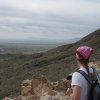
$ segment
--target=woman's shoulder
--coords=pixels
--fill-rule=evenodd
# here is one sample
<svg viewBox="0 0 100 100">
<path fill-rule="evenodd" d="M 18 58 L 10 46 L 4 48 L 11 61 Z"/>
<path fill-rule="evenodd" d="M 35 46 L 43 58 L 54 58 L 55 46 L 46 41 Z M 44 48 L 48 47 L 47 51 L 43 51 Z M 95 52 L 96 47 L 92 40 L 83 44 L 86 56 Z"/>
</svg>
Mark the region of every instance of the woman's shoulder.
<svg viewBox="0 0 100 100">
<path fill-rule="evenodd" d="M 77 71 L 73 73 L 72 77 L 75 78 L 73 77 L 80 78 L 82 76 L 79 72 L 77 72 Z"/>
<path fill-rule="evenodd" d="M 74 72 L 72 76 L 72 81 L 71 85 L 76 85 L 82 87 L 83 81 L 84 79 L 82 78 L 84 78 L 80 73 L 76 72 Z"/>
</svg>

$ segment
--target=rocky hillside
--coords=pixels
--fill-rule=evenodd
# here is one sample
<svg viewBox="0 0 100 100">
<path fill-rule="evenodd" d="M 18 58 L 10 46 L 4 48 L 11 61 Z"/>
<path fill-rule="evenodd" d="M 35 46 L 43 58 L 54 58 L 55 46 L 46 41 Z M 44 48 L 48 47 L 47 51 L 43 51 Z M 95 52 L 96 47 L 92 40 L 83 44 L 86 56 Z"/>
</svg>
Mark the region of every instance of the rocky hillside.
<svg viewBox="0 0 100 100">
<path fill-rule="evenodd" d="M 65 77 L 74 70 L 77 66 L 74 55 L 75 54 L 75 50 L 78 46 L 83 45 L 87 45 L 92 47 L 93 49 L 94 47 L 94 53 L 91 59 L 91 61 L 94 61 L 99 63 L 100 59 L 100 29 L 92 33 L 91 33 L 87 36 L 75 43 L 61 46 L 48 51 L 43 53 L 39 53 L 31 55 L 9 55 L 11 54 L 5 55 L 0 55 L 5 58 L 2 60 L 1 56 L 0 59 L 0 96 L 3 97 L 7 96 L 13 94 L 11 95 L 16 95 L 19 93 L 19 89 L 18 88 L 22 80 L 27 79 L 31 79 L 33 75 L 39 76 L 43 75 L 47 77 L 48 79 L 52 81 L 56 81 L 57 80 Z"/>
<path fill-rule="evenodd" d="M 24 80 L 22 81 L 20 86 L 20 90 L 19 90 L 20 92 L 18 96 L 10 95 L 8 96 L 10 97 L 6 97 L 1 100 L 68 100 L 72 99 L 68 96 L 66 92 L 69 87 L 70 87 L 71 83 L 71 81 L 68 77 L 70 77 L 69 75 L 67 78 L 64 78 L 57 81 L 56 82 L 52 82 L 45 77 L 44 76 L 38 77 L 37 76 L 33 76 L 32 79 L 28 80 L 30 79 Z M 93 62 L 92 62 L 90 63 L 89 64 L 90 68 L 91 66 L 95 66 Z"/>
</svg>

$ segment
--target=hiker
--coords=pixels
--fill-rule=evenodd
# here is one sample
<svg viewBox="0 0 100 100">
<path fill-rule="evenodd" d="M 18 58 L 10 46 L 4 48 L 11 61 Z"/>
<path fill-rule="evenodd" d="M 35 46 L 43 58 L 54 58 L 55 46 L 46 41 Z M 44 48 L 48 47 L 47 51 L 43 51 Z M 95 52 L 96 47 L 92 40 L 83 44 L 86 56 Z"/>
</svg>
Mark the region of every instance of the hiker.
<svg viewBox="0 0 100 100">
<path fill-rule="evenodd" d="M 90 87 L 89 83 L 87 81 L 84 76 L 83 76 L 79 73 L 77 71 L 73 73 L 72 78 L 71 88 L 68 88 L 67 92 L 65 93 L 68 95 L 73 99 L 71 100 L 88 100 Z M 79 68 L 79 70 L 81 70 L 85 72 L 89 77 L 93 77 L 94 73 L 93 74 L 93 69 L 89 67 L 88 68 L 89 59 L 93 51 L 94 50 L 90 47 L 86 46 L 82 46 L 78 48 L 77 47 L 76 54 L 76 58 Z"/>
</svg>

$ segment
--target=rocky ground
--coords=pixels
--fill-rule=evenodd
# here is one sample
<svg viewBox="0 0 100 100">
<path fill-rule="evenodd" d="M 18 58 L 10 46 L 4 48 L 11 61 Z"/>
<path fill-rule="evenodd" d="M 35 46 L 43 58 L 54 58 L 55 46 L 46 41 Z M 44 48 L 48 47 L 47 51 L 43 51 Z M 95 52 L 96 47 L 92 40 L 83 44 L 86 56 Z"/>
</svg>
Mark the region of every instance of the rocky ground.
<svg viewBox="0 0 100 100">
<path fill-rule="evenodd" d="M 69 100 L 68 96 L 66 95 L 66 91 L 70 83 L 71 82 L 65 79 L 62 79 L 56 82 L 50 82 L 47 78 L 42 76 L 40 77 L 32 76 L 34 77 L 30 80 L 25 80 L 21 83 L 20 94 L 18 97 L 13 97 L 12 99 L 7 97 L 6 97 L 3 99 L 1 100 Z"/>
</svg>

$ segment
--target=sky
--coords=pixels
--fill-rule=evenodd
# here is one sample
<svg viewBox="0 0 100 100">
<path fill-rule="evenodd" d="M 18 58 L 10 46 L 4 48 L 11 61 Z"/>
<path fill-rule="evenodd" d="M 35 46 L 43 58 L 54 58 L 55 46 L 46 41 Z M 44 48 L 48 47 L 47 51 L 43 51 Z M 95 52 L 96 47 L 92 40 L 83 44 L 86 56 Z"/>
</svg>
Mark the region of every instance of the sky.
<svg viewBox="0 0 100 100">
<path fill-rule="evenodd" d="M 64 41 L 68 39 L 77 38 L 79 38 L 85 36 L 90 33 L 100 28 L 100 0 L 0 0 L 0 39 L 8 39 L 17 40 L 17 39 L 21 40 L 25 39 L 28 40 L 28 39 L 32 40 L 36 40 L 55 41 Z"/>
</svg>

